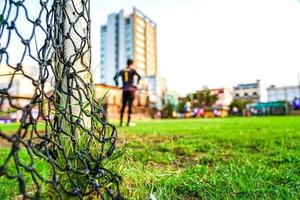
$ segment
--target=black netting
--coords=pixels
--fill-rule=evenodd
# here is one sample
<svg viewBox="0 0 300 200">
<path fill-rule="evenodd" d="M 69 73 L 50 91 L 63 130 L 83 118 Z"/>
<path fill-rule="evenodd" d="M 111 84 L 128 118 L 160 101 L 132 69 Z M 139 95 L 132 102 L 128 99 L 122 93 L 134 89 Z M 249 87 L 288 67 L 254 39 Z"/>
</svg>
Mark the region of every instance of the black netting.
<svg viewBox="0 0 300 200">
<path fill-rule="evenodd" d="M 109 158 L 114 150 L 117 137 L 117 132 L 114 126 L 107 122 L 104 111 L 99 102 L 95 101 L 94 88 L 90 66 L 91 56 L 90 34 L 91 24 L 89 14 L 90 0 L 0 0 L 0 75 L 0 111 L 2 116 L 15 112 L 21 116 L 20 122 L 15 131 L 0 130 L 0 139 L 3 149 L 7 150 L 5 157 L 0 164 L 0 179 L 15 180 L 19 196 L 25 199 L 38 199 L 46 197 L 54 199 L 82 198 L 86 197 L 104 199 L 121 199 L 119 188 L 120 177 L 107 168 L 112 167 Z M 41 166 L 46 168 L 46 172 L 41 170 Z"/>
</svg>

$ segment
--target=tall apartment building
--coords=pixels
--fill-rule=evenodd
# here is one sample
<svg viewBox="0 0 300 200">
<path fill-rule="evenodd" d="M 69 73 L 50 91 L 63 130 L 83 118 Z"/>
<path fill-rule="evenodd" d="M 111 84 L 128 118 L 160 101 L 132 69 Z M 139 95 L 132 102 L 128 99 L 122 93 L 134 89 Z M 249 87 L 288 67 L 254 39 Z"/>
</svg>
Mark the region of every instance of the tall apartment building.
<svg viewBox="0 0 300 200">
<path fill-rule="evenodd" d="M 157 53 L 156 24 L 151 19 L 135 8 L 133 8 L 133 12 L 130 14 L 126 14 L 123 9 L 118 13 L 109 14 L 107 24 L 101 26 L 101 53 L 100 82 L 109 85 L 114 85 L 113 77 L 118 71 L 126 66 L 126 62 L 129 58 L 134 60 L 134 67 L 142 77 L 157 76 Z"/>
</svg>

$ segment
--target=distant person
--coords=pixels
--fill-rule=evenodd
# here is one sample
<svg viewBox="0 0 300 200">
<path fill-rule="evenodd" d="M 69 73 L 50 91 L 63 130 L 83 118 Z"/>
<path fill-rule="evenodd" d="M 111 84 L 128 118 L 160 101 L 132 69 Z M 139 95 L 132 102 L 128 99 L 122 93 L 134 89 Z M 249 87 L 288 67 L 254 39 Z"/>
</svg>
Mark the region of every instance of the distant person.
<svg viewBox="0 0 300 200">
<path fill-rule="evenodd" d="M 197 107 L 195 108 L 193 108 L 192 111 L 192 116 L 194 117 L 198 117 L 199 108 Z"/>
<path fill-rule="evenodd" d="M 232 109 L 232 115 L 235 116 L 239 115 L 239 111 L 237 107 L 234 106 Z"/>
<path fill-rule="evenodd" d="M 293 106 L 294 110 L 300 110 L 300 99 L 298 98 L 294 98 L 293 102 Z"/>
<path fill-rule="evenodd" d="M 120 116 L 120 126 L 124 125 L 123 124 L 123 116 L 126 105 L 128 104 L 128 116 L 127 127 L 128 125 L 129 127 L 131 118 L 133 101 L 134 99 L 134 95 L 136 90 L 136 86 L 134 84 L 134 76 L 137 76 L 137 84 L 138 84 L 141 78 L 139 74 L 132 68 L 134 63 L 133 60 L 129 59 L 127 61 L 127 66 L 126 68 L 121 70 L 115 75 L 114 79 L 117 86 L 118 86 L 118 80 L 119 76 L 121 76 L 123 84 L 122 89 L 123 90 L 122 95 L 122 106 Z"/>
<path fill-rule="evenodd" d="M 217 109 L 213 109 L 215 110 L 212 112 L 214 112 L 214 116 L 218 118 L 219 117 L 221 117 L 221 111 Z"/>
<path fill-rule="evenodd" d="M 190 112 L 191 103 L 188 101 L 184 104 L 184 112 L 186 113 Z"/>
</svg>

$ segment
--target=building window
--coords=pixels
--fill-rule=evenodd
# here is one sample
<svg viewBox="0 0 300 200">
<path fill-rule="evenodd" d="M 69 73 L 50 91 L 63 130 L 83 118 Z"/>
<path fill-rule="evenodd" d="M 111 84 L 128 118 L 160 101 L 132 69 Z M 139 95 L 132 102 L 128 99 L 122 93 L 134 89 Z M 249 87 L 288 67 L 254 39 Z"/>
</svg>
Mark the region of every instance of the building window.
<svg viewBox="0 0 300 200">
<path fill-rule="evenodd" d="M 146 33 L 145 32 L 145 29 L 143 27 L 139 26 L 138 27 L 137 25 L 136 30 L 142 34 Z"/>
<path fill-rule="evenodd" d="M 129 25 L 131 22 L 130 18 L 127 18 L 126 21 L 126 25 Z"/>
<path fill-rule="evenodd" d="M 127 35 L 131 35 L 132 33 L 132 29 L 130 27 L 126 27 L 126 33 Z"/>
<path fill-rule="evenodd" d="M 138 25 L 144 28 L 146 25 L 144 20 L 140 18 L 136 18 L 138 19 L 136 21 Z"/>
<path fill-rule="evenodd" d="M 141 47 L 144 48 L 145 48 L 145 44 L 144 41 L 138 40 L 136 40 L 136 44 Z"/>
<path fill-rule="evenodd" d="M 143 55 L 145 54 L 145 49 L 141 47 L 137 46 L 136 48 L 136 52 Z"/>
<path fill-rule="evenodd" d="M 137 54 L 136 57 L 137 60 L 140 61 L 144 63 L 145 61 L 145 56 L 141 55 L 142 54 Z M 144 67 L 143 66 L 143 68 L 144 68 Z"/>
<path fill-rule="evenodd" d="M 137 62 L 136 67 L 137 65 L 137 68 L 141 69 L 145 69 L 145 63 L 141 62 Z"/>
<path fill-rule="evenodd" d="M 139 33 L 136 33 L 136 38 L 137 38 L 142 41 L 145 41 L 145 36 L 141 33 L 137 32 Z"/>
<path fill-rule="evenodd" d="M 129 48 L 126 48 L 126 52 L 131 52 L 131 47 L 127 47 Z"/>
<path fill-rule="evenodd" d="M 101 28 L 101 32 L 106 32 L 107 30 L 107 26 L 102 26 Z"/>
<path fill-rule="evenodd" d="M 132 38 L 131 37 L 127 37 L 126 40 L 126 45 L 128 46 L 132 46 Z"/>
</svg>

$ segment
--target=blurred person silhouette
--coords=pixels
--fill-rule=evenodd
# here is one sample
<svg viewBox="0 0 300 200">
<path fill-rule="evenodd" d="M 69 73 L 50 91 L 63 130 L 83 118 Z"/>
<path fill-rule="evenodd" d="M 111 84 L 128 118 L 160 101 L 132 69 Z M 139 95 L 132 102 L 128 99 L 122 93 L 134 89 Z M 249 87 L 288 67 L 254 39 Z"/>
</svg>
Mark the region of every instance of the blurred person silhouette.
<svg viewBox="0 0 300 200">
<path fill-rule="evenodd" d="M 295 97 L 293 101 L 293 109 L 296 110 L 300 110 L 300 98 Z"/>
<path fill-rule="evenodd" d="M 128 115 L 127 126 L 130 126 L 131 115 L 132 113 L 132 108 L 135 92 L 137 88 L 136 85 L 138 85 L 139 81 L 140 81 L 141 77 L 136 71 L 136 70 L 132 68 L 134 63 L 133 60 L 129 59 L 127 61 L 127 66 L 126 68 L 121 70 L 115 75 L 114 79 L 117 86 L 119 85 L 118 80 L 119 76 L 121 76 L 123 85 L 122 86 L 122 104 L 120 116 L 120 126 L 124 125 L 123 124 L 123 117 L 126 105 L 128 104 Z M 137 76 L 137 81 L 135 86 L 134 84 L 134 77 Z"/>
</svg>

